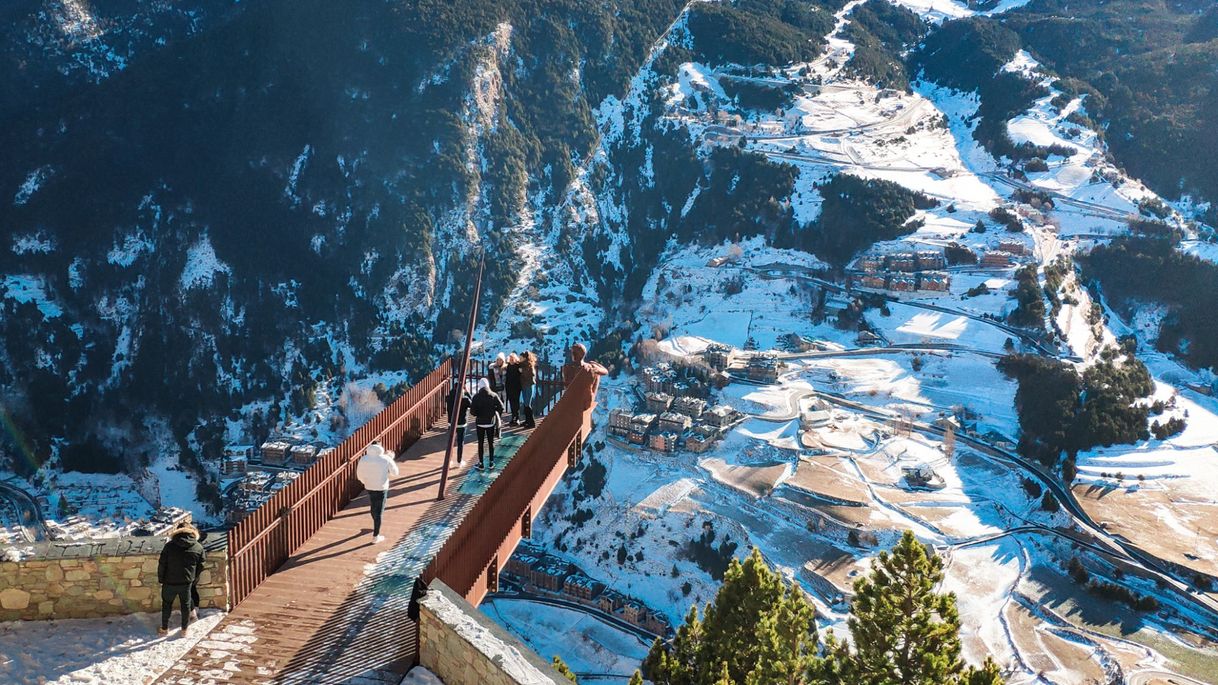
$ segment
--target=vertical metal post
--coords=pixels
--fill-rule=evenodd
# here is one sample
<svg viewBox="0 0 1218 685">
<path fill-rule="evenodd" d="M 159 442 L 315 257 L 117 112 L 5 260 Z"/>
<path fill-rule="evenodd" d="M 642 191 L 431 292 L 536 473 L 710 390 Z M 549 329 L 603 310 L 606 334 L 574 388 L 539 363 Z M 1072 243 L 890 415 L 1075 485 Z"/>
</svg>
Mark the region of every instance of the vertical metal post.
<svg viewBox="0 0 1218 685">
<path fill-rule="evenodd" d="M 457 389 L 458 393 L 464 392 L 469 362 L 480 299 L 480 295 L 485 262 L 485 252 L 480 258 L 478 272 L 475 284 L 472 303 L 469 315 L 466 341 L 459 367 Z M 448 432 L 445 456 L 439 485 L 438 500 L 443 500 L 446 495 L 446 489 L 452 454 L 454 450 L 456 441 L 456 426 L 454 414 L 459 413 L 460 401 L 460 395 L 458 394 L 455 411 L 451 412 L 449 418 L 450 424 Z M 446 404 L 449 399 L 445 397 Z"/>
</svg>

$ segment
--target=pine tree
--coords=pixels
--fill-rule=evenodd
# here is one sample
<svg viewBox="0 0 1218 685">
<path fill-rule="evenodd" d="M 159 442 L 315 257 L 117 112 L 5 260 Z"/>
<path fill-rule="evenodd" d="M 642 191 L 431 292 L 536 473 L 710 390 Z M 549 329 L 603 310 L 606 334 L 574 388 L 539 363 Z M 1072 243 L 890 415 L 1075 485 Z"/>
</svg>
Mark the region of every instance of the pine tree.
<svg viewBox="0 0 1218 685">
<path fill-rule="evenodd" d="M 981 668 L 972 667 L 972 666 L 967 667 L 964 674 L 957 682 L 961 685 L 1004 685 L 1005 682 L 997 664 L 987 657 Z"/>
<path fill-rule="evenodd" d="M 825 670 L 830 682 L 866 685 L 940 685 L 956 681 L 965 669 L 960 657 L 959 624 L 954 595 L 934 592 L 942 578 L 942 561 L 918 542 L 908 530 L 891 552 L 881 552 L 869 576 L 856 581 L 854 598 L 848 623 L 854 642 L 853 649 L 831 642 L 829 661 L 834 662 Z"/>
<path fill-rule="evenodd" d="M 644 681 L 640 671 L 636 670 L 629 681 L 627 685 L 644 685 Z"/>
<path fill-rule="evenodd" d="M 556 655 L 552 657 L 552 664 L 554 669 L 561 675 L 572 683 L 578 684 L 577 676 L 571 670 L 567 665 L 559 656 Z"/>
<path fill-rule="evenodd" d="M 788 585 L 770 568 L 755 548 L 743 564 L 733 558 L 714 601 L 705 607 L 704 618 L 700 621 L 696 607 L 692 607 L 671 645 L 656 641 L 643 665 L 643 674 L 658 685 L 717 685 L 721 682 L 737 685 L 778 684 L 801 685 L 813 662 L 817 643 L 813 608 L 799 588 Z"/>
</svg>

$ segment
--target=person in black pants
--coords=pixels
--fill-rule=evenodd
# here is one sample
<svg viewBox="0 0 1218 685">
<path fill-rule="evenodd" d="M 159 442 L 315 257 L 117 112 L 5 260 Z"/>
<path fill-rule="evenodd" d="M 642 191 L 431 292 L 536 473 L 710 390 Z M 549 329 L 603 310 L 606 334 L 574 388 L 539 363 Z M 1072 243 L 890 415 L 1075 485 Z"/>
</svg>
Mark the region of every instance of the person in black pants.
<svg viewBox="0 0 1218 685">
<path fill-rule="evenodd" d="M 481 379 L 478 386 L 478 390 L 471 400 L 470 411 L 474 415 L 478 440 L 479 462 L 477 469 L 483 470 L 484 440 L 489 454 L 489 465 L 493 467 L 494 461 L 494 440 L 500 413 L 505 409 L 503 403 L 497 395 L 491 391 L 490 383 L 485 379 Z"/>
<path fill-rule="evenodd" d="M 198 590 L 199 577 L 197 576 L 191 585 L 190 592 L 191 603 L 190 618 L 192 622 L 198 620 L 198 609 L 201 605 L 201 602 Z M 199 543 L 201 544 L 206 541 L 208 534 L 206 531 L 200 531 L 199 536 Z"/>
<path fill-rule="evenodd" d="M 449 394 L 447 403 L 449 420 L 456 424 L 456 434 L 455 447 L 458 465 L 462 465 L 463 443 L 464 443 L 468 412 L 471 404 L 471 397 L 468 391 L 463 388 L 459 387 L 459 379 L 454 375 L 453 387 Z"/>
<path fill-rule="evenodd" d="M 199 541 L 199 533 L 192 525 L 185 523 L 180 525 L 172 531 L 171 538 L 165 545 L 160 555 L 158 566 L 158 581 L 162 586 L 162 620 L 158 632 L 161 636 L 167 633 L 169 620 L 175 599 L 180 605 L 182 635 L 186 636 L 191 616 L 191 589 L 202 572 L 206 553 Z"/>
<path fill-rule="evenodd" d="M 507 404 L 511 414 L 510 426 L 517 426 L 520 422 L 520 417 L 522 385 L 522 375 L 521 360 L 513 353 L 508 356 L 504 379 L 504 388 L 507 400 Z"/>
</svg>

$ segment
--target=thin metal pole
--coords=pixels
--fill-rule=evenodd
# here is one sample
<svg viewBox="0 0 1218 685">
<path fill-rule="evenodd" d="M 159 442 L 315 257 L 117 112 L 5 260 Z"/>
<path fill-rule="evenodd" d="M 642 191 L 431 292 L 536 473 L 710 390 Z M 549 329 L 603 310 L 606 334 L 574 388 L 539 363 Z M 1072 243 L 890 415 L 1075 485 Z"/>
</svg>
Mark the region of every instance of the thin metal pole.
<svg viewBox="0 0 1218 685">
<path fill-rule="evenodd" d="M 480 300 L 480 296 L 485 260 L 485 252 L 483 252 L 480 260 L 468 322 L 467 337 L 459 367 L 457 389 L 455 394 L 456 402 L 448 405 L 450 425 L 448 431 L 446 451 L 439 485 L 438 500 L 443 500 L 446 495 L 446 488 L 452 455 L 456 442 L 457 425 L 455 420 L 460 411 L 461 398 L 465 390 L 466 379 Z M 444 401 L 448 404 L 448 396 Z"/>
</svg>

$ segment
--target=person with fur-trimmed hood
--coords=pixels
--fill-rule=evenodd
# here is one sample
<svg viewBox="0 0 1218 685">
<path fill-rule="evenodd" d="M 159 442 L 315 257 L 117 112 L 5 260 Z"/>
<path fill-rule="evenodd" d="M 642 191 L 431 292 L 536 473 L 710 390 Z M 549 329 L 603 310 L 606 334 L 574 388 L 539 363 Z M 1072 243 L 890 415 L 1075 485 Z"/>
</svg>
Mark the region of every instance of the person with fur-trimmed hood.
<svg viewBox="0 0 1218 685">
<path fill-rule="evenodd" d="M 183 522 L 171 531 L 170 537 L 161 552 L 158 565 L 158 581 L 161 585 L 162 611 L 161 625 L 158 630 L 158 634 L 163 635 L 167 633 L 174 602 L 178 600 L 181 616 L 182 635 L 186 637 L 192 614 L 191 589 L 204 569 L 205 551 L 199 541 L 200 537 L 198 530 L 191 524 Z"/>
<path fill-rule="evenodd" d="M 381 525 L 391 477 L 400 474 L 394 458 L 394 453 L 383 448 L 379 441 L 372 441 L 357 464 L 356 475 L 368 492 L 370 503 L 370 512 L 373 522 L 373 543 L 382 543 L 385 537 L 381 535 Z"/>
</svg>

